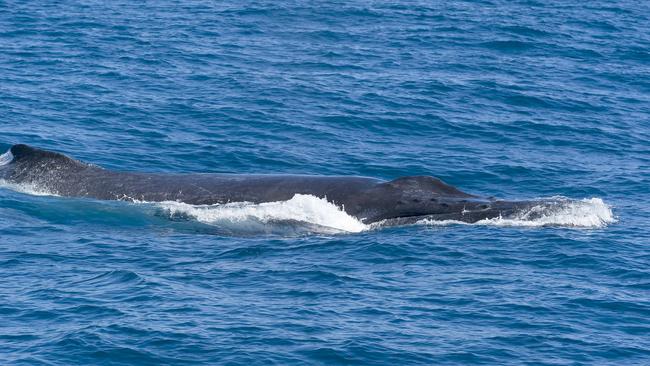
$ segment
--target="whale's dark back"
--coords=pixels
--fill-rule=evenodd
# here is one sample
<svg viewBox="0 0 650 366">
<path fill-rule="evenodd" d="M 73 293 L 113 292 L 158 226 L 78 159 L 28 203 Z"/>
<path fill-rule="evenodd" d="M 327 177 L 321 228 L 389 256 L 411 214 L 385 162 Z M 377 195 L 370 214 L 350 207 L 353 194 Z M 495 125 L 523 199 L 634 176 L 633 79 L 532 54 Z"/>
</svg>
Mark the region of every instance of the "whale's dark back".
<svg viewBox="0 0 650 366">
<path fill-rule="evenodd" d="M 15 183 L 30 184 L 39 188 L 61 196 L 88 197 L 107 200 L 126 199 L 148 201 L 179 201 L 191 204 L 209 204 L 247 201 L 255 203 L 288 200 L 296 194 L 308 194 L 327 198 L 331 201 L 342 205 L 355 195 L 383 182 L 377 179 L 362 177 L 310 176 L 294 175 L 249 175 L 227 174 L 162 174 L 110 171 L 97 166 L 77 161 L 59 153 L 39 149 L 24 145 L 15 145 L 10 150 L 13 156 L 12 162 L 3 168 L 1 177 Z"/>
<path fill-rule="evenodd" d="M 348 213 L 368 223 L 393 218 L 433 215 L 448 218 L 463 218 L 468 208 L 477 207 L 482 211 L 475 217 L 483 217 L 489 212 L 482 207 L 486 201 L 461 191 L 433 177 L 427 176 L 404 177 L 390 181 L 361 177 L 282 175 L 194 174 L 160 174 L 112 171 L 78 161 L 59 153 L 43 150 L 24 145 L 15 145 L 10 150 L 13 157 L 10 163 L 0 166 L 0 178 L 15 183 L 32 185 L 39 189 L 63 196 L 92 198 L 106 200 L 177 201 L 192 204 L 220 204 L 232 202 L 248 202 L 257 203 L 290 200 L 295 194 L 304 194 L 326 199 L 341 207 Z"/>
</svg>

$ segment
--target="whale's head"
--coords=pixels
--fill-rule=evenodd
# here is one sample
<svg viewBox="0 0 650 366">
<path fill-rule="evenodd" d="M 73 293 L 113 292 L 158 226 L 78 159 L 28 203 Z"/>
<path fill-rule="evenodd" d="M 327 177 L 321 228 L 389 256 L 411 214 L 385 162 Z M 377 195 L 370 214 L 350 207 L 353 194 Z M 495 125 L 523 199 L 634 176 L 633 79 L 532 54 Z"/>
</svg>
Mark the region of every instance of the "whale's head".
<svg viewBox="0 0 650 366">
<path fill-rule="evenodd" d="M 529 202 L 500 201 L 492 198 L 485 198 L 469 194 L 445 183 L 437 178 L 429 176 L 411 176 L 397 179 L 380 184 L 367 191 L 358 201 L 359 212 L 355 214 L 367 223 L 393 219 L 399 219 L 403 222 L 414 222 L 424 218 L 429 218 L 435 220 L 454 220 L 466 222 L 475 222 L 483 219 L 510 215 L 523 208 L 531 206 Z"/>
</svg>

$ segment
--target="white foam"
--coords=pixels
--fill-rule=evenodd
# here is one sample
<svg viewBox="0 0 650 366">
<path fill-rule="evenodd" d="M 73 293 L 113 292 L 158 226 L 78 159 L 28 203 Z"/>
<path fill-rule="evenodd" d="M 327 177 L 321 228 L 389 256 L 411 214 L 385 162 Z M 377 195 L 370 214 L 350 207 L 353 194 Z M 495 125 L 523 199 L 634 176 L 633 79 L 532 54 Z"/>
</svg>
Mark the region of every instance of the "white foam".
<svg viewBox="0 0 650 366">
<path fill-rule="evenodd" d="M 40 196 L 59 196 L 59 195 L 48 190 L 47 188 L 41 187 L 35 184 L 25 183 L 20 183 L 20 184 L 9 182 L 3 179 L 0 179 L 0 188 L 6 188 L 18 192 L 31 195 Z"/>
<path fill-rule="evenodd" d="M 472 224 L 468 224 L 463 222 L 450 220 L 443 221 L 423 220 L 419 221 L 418 224 L 425 225 L 433 225 L 438 226 L 455 224 L 478 225 L 524 227 L 533 227 L 554 226 L 588 228 L 601 228 L 617 221 L 610 207 L 601 198 L 594 198 L 578 200 L 571 200 L 560 197 L 555 197 L 539 205 L 508 218 L 501 217 L 481 220 Z"/>
<path fill-rule="evenodd" d="M 297 221 L 347 232 L 360 232 L 368 229 L 369 227 L 346 213 L 340 208 L 324 199 L 310 195 L 296 194 L 290 200 L 255 204 L 246 202 L 217 205 L 193 205 L 177 202 L 162 202 L 154 204 L 169 213 L 170 217 L 188 216 L 200 222 L 213 225 L 244 224 L 254 222 L 266 224 L 284 221 Z"/>
</svg>

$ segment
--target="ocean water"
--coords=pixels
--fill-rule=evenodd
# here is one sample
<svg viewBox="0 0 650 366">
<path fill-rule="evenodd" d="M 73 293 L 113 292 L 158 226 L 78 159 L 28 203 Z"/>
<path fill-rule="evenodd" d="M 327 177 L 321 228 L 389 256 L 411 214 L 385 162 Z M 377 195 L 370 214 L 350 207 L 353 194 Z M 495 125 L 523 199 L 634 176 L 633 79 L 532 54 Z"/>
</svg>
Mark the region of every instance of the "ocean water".
<svg viewBox="0 0 650 366">
<path fill-rule="evenodd" d="M 180 203 L 108 202 L 57 197 L 33 188 L 0 184 L 0 365 L 360 365 L 517 364 L 540 365 L 650 365 L 650 7 L 647 2 L 427 1 L 258 1 L 111 1 L 0 1 L 0 154 L 17 142 L 57 151 L 112 169 L 159 172 L 208 172 L 358 175 L 389 179 L 407 175 L 434 175 L 470 193 L 514 199 L 560 197 L 571 202 L 541 216 L 491 220 L 471 225 L 443 221 L 387 228 L 365 226 L 328 202 L 309 196 L 259 205 L 192 206 Z"/>
</svg>

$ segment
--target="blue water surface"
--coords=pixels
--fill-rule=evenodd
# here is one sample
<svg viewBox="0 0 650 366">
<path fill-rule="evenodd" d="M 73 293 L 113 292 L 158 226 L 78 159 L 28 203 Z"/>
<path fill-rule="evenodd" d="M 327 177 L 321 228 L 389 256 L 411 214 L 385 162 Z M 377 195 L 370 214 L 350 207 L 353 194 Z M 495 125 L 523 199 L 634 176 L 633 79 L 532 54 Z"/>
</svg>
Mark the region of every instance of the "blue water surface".
<svg viewBox="0 0 650 366">
<path fill-rule="evenodd" d="M 643 1 L 327 1 L 0 1 L 0 151 L 20 142 L 62 152 L 111 169 L 166 172 L 284 173 L 369 176 L 387 179 L 408 175 L 433 175 L 474 194 L 511 198 L 564 196 L 576 199 L 601 199 L 611 207 L 616 221 L 592 227 L 550 226 L 422 225 L 347 233 L 297 230 L 292 226 L 245 221 L 238 230 L 216 226 L 158 207 L 122 202 L 102 202 L 26 194 L 11 187 L 0 188 L 0 365 L 296 365 L 317 364 L 396 365 L 419 364 L 650 365 L 650 5 Z"/>
</svg>

